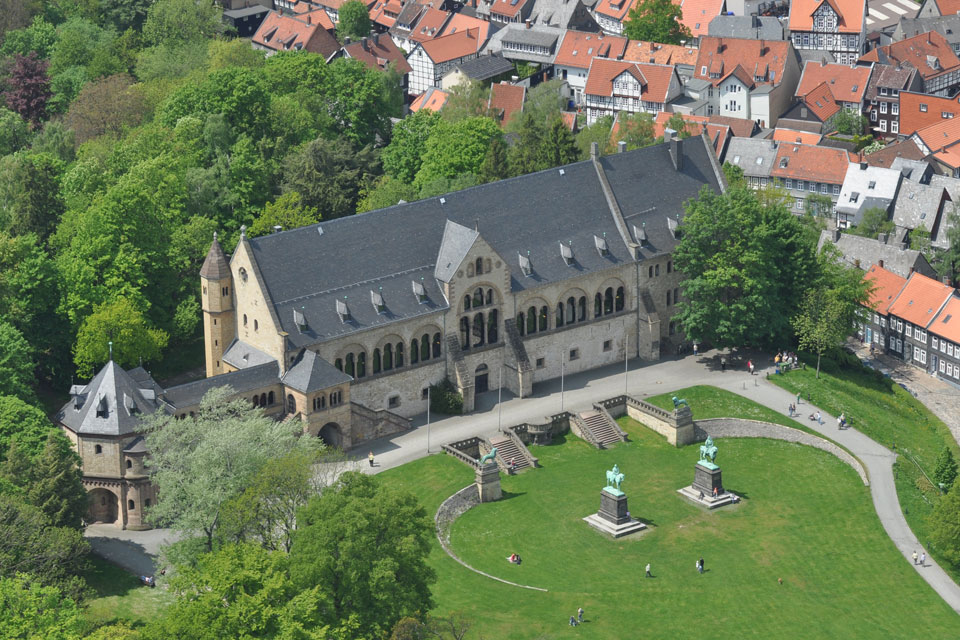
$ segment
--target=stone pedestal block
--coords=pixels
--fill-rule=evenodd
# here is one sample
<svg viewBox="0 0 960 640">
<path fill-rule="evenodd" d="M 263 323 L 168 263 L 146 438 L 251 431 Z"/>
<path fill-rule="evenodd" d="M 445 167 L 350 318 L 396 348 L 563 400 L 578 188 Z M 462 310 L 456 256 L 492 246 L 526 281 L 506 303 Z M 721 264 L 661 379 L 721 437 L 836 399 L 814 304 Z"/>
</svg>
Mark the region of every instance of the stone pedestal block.
<svg viewBox="0 0 960 640">
<path fill-rule="evenodd" d="M 711 465 L 715 468 L 710 468 L 699 463 L 695 464 L 695 476 L 693 484 L 693 488 L 702 492 L 708 496 L 712 496 L 715 487 L 720 495 L 724 493 L 721 477 L 721 468 Z"/>
<path fill-rule="evenodd" d="M 605 490 L 601 490 L 601 504 L 598 515 L 604 519 L 616 525 L 624 524 L 630 520 L 628 513 L 627 496 L 621 493 L 619 496 L 612 494 Z"/>
<path fill-rule="evenodd" d="M 479 497 L 481 503 L 499 500 L 502 496 L 502 491 L 500 483 L 500 473 L 498 465 L 494 462 L 489 462 L 477 468 L 475 476 Z"/>
</svg>

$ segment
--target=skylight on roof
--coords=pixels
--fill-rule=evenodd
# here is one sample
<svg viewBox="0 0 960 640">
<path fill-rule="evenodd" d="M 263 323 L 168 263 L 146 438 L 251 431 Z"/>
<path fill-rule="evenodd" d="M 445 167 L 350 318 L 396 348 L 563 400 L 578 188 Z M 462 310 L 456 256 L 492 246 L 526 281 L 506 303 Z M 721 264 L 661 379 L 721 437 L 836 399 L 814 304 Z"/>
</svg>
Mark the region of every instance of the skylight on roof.
<svg viewBox="0 0 960 640">
<path fill-rule="evenodd" d="M 762 156 L 756 158 L 756 163 L 757 165 L 761 165 L 763 163 L 763 159 Z"/>
<path fill-rule="evenodd" d="M 733 161 L 734 164 L 739 164 L 740 160 L 740 155 L 735 155 Z"/>
<path fill-rule="evenodd" d="M 868 189 L 875 189 L 876 185 L 876 181 L 870 181 L 868 185 Z"/>
</svg>

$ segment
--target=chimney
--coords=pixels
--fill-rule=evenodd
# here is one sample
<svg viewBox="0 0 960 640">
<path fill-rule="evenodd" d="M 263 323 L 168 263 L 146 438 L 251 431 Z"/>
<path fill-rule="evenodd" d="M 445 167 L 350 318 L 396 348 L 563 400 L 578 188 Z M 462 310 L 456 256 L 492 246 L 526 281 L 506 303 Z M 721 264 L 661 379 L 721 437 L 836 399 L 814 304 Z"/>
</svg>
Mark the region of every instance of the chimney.
<svg viewBox="0 0 960 640">
<path fill-rule="evenodd" d="M 877 236 L 878 241 L 884 244 L 886 244 L 888 235 L 885 233 L 878 233 L 878 238 Z"/>
<path fill-rule="evenodd" d="M 773 139 L 771 139 L 770 142 L 770 149 L 772 150 L 776 150 L 777 148 L 777 141 Z"/>
<path fill-rule="evenodd" d="M 525 22 L 525 27 L 526 29 L 530 29 L 532 25 L 531 21 L 530 19 L 526 19 Z"/>
<path fill-rule="evenodd" d="M 863 171 L 867 170 L 868 164 L 865 162 L 861 162 L 859 163 L 860 167 L 860 170 Z"/>
<path fill-rule="evenodd" d="M 590 156 L 592 160 L 597 160 L 599 156 L 599 146 L 597 142 L 592 142 L 590 148 Z"/>
<path fill-rule="evenodd" d="M 619 141 L 618 144 L 618 153 L 624 153 L 627 149 L 627 143 L 624 141 Z"/>
<path fill-rule="evenodd" d="M 307 23 L 308 25 L 312 25 L 312 16 L 308 13 L 306 17 L 307 17 Z"/>
<path fill-rule="evenodd" d="M 280 225 L 274 225 L 272 228 L 275 233 L 282 231 L 283 227 Z"/>
<path fill-rule="evenodd" d="M 946 275 L 942 277 L 942 281 L 944 285 L 951 286 L 952 288 L 952 284 L 950 276 Z"/>
<path fill-rule="evenodd" d="M 351 39 L 349 36 L 345 36 L 343 40 L 344 46 L 347 46 L 351 44 Z"/>
<path fill-rule="evenodd" d="M 363 50 L 367 51 L 369 50 L 368 45 L 368 39 L 365 37 L 361 39 L 361 46 Z"/>
<path fill-rule="evenodd" d="M 879 259 L 877 263 L 880 268 L 884 268 L 884 261 L 883 259 Z"/>
<path fill-rule="evenodd" d="M 910 275 L 912 275 L 914 273 L 915 269 L 914 267 L 910 267 L 909 274 Z"/>
<path fill-rule="evenodd" d="M 665 128 L 664 130 L 663 143 L 669 143 L 677 133 L 676 131 L 670 128 Z"/>
<path fill-rule="evenodd" d="M 839 241 L 841 236 L 841 232 L 839 228 L 835 228 L 833 231 L 833 242 L 835 243 Z"/>
<path fill-rule="evenodd" d="M 670 141 L 670 148 L 669 146 L 670 154 L 675 168 L 678 172 L 683 170 L 683 157 L 682 140 L 678 137 L 673 137 Z"/>
</svg>

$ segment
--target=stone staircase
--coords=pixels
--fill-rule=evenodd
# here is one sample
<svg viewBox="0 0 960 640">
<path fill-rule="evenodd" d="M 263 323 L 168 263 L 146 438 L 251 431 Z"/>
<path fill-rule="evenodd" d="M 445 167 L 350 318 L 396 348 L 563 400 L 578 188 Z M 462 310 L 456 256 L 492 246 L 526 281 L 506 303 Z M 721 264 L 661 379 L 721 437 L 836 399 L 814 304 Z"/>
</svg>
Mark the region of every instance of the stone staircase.
<svg viewBox="0 0 960 640">
<path fill-rule="evenodd" d="M 524 446 L 518 440 L 514 440 L 507 436 L 492 436 L 489 440 L 490 444 L 497 448 L 497 456 L 498 464 L 501 469 L 509 473 L 510 469 L 510 462 L 514 460 L 514 473 L 520 472 L 528 468 L 532 468 L 531 461 L 532 456 L 526 451 L 519 448 Z"/>
<path fill-rule="evenodd" d="M 464 389 L 473 385 L 472 377 L 467 367 L 462 349 L 461 349 L 458 337 L 453 334 L 446 335 L 447 351 L 451 355 L 454 365 L 455 371 L 456 383 L 459 388 Z"/>
<path fill-rule="evenodd" d="M 599 411 L 592 410 L 579 413 L 581 427 L 591 433 L 592 439 L 602 447 L 605 448 L 610 445 L 624 440 L 622 433 L 615 423 L 611 420 L 607 414 Z"/>
<path fill-rule="evenodd" d="M 515 322 L 513 320 L 504 322 L 504 329 L 513 354 L 517 362 L 517 367 L 520 373 L 523 374 L 533 371 L 524 345 Z"/>
</svg>

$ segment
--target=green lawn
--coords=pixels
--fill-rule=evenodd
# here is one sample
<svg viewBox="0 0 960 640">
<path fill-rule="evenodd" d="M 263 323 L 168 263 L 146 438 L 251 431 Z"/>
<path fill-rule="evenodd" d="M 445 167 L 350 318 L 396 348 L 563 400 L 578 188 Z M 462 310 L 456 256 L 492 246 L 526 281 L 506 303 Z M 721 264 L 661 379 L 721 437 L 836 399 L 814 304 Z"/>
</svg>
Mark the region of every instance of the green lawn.
<svg viewBox="0 0 960 640">
<path fill-rule="evenodd" d="M 810 394 L 812 402 L 834 416 L 844 411 L 853 427 L 890 449 L 895 445 L 901 455 L 894 468 L 898 497 L 908 523 L 921 542 L 927 543 L 928 517 L 940 495 L 918 467 L 928 476 L 932 477 L 937 457 L 944 445 L 951 446 L 956 458 L 960 459 L 960 451 L 947 426 L 915 398 L 892 381 L 864 367 L 832 368 L 831 372 L 821 371 L 819 381 L 814 370 L 809 364 L 806 370 L 794 370 L 785 375 L 771 376 L 771 382 L 794 393 Z M 953 579 L 960 581 L 960 572 L 952 570 Z M 950 567 L 941 562 L 949 572 Z"/>
<path fill-rule="evenodd" d="M 687 637 L 698 625 L 715 638 L 917 637 L 917 621 L 922 621 L 924 638 L 955 638 L 960 620 L 901 557 L 876 518 L 869 492 L 851 469 L 829 454 L 803 446 L 763 439 L 719 439 L 724 485 L 746 497 L 742 504 L 711 514 L 683 500 L 675 491 L 692 480 L 696 449 L 670 447 L 660 436 L 627 418 L 620 421 L 632 440 L 600 452 L 571 435 L 550 446 L 533 448 L 544 468 L 502 479 L 505 500 L 475 507 L 453 525 L 451 543 L 460 556 L 476 568 L 516 582 L 547 588 L 548 594 L 511 587 L 474 574 L 447 557 L 435 542 L 430 561 L 439 576 L 433 590 L 437 615 L 462 610 L 475 622 L 471 637 L 501 638 L 622 637 Z M 473 480 L 473 471 L 450 457 L 432 456 L 380 474 L 384 480 L 418 494 L 431 517 L 442 500 Z M 580 518 L 597 510 L 605 471 L 616 463 L 623 469 L 632 513 L 653 525 L 640 539 L 613 541 L 590 529 Z M 583 605 L 588 623 L 577 629 L 568 628 L 567 619 Z M 525 560 L 519 568 L 504 560 L 513 551 Z M 698 576 L 693 565 L 702 554 L 708 571 Z M 643 578 L 643 566 L 650 561 L 655 579 Z M 753 407 L 748 416 L 773 420 Z M 698 415 L 708 415 L 705 399 L 700 400 Z M 884 604 L 910 602 L 908 613 L 904 607 Z"/>
<path fill-rule="evenodd" d="M 161 610 L 173 601 L 172 595 L 163 587 L 150 588 L 142 585 L 136 576 L 94 554 L 91 554 L 91 570 L 85 577 L 89 585 L 94 591 L 96 595 L 87 601 L 86 617 L 94 626 L 121 620 L 134 624 L 143 623 L 157 616 Z"/>
</svg>

